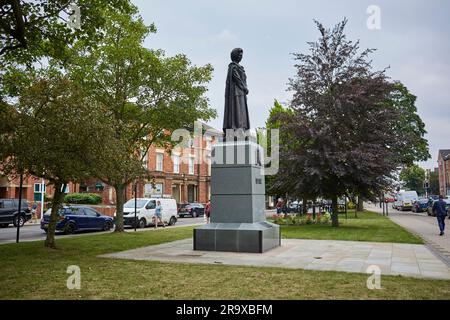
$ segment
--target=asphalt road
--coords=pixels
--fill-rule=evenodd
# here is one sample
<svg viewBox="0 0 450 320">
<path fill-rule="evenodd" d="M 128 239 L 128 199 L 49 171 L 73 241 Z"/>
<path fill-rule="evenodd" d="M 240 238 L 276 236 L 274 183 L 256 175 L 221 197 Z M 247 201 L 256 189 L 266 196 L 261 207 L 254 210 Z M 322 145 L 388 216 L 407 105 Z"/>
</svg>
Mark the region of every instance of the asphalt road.
<svg viewBox="0 0 450 320">
<path fill-rule="evenodd" d="M 27 241 L 44 240 L 46 236 L 45 232 L 41 230 L 39 224 L 30 224 L 26 223 L 20 230 L 20 242 Z M 7 228 L 0 228 L 0 244 L 8 243 L 12 243 L 16 241 L 16 237 L 17 229 L 12 224 Z M 204 223 L 204 217 L 194 218 L 186 217 L 188 218 L 179 218 L 175 226 L 168 226 L 165 228 L 172 228 L 176 227 L 185 226 Z M 61 233 L 57 233 L 57 238 L 80 236 L 102 233 L 103 232 L 88 231 L 84 232 L 79 232 L 72 235 L 65 235 Z M 144 229 L 136 229 L 139 231 L 153 230 L 154 228 L 149 227 Z M 134 232 L 134 228 L 126 227 L 126 232 Z"/>
</svg>

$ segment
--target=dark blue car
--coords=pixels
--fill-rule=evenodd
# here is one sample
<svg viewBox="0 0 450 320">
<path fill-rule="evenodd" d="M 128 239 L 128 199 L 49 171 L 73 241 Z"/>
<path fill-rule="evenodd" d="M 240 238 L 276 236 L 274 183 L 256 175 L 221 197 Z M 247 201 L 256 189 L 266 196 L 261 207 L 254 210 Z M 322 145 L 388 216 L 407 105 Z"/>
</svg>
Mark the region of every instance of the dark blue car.
<svg viewBox="0 0 450 320">
<path fill-rule="evenodd" d="M 71 234 L 76 231 L 89 230 L 99 230 L 108 231 L 113 227 L 114 223 L 113 218 L 101 214 L 90 207 L 86 206 L 63 206 L 58 213 L 58 219 L 56 227 L 56 231 L 62 231 L 66 234 Z M 44 218 L 41 222 L 41 229 L 47 232 L 50 220 L 51 208 L 44 214 Z"/>
<path fill-rule="evenodd" d="M 425 198 L 419 198 L 418 200 L 414 202 L 412 208 L 412 212 L 426 212 L 428 208 L 429 204 L 429 199 Z"/>
</svg>

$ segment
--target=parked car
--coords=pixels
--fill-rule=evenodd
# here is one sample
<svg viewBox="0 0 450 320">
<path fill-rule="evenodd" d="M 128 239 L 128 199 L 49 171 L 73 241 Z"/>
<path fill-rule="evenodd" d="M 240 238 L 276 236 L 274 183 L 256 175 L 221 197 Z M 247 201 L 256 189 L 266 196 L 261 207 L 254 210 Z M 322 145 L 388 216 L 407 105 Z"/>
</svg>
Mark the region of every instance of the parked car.
<svg viewBox="0 0 450 320">
<path fill-rule="evenodd" d="M 197 203 L 184 203 L 186 204 L 181 204 L 179 209 L 178 210 L 178 216 L 181 217 L 190 216 L 194 218 L 196 217 L 203 216 L 205 208 L 203 204 Z"/>
<path fill-rule="evenodd" d="M 418 200 L 414 202 L 412 208 L 412 212 L 426 212 L 428 209 L 429 203 L 429 199 L 427 198 L 419 198 Z"/>
<path fill-rule="evenodd" d="M 92 230 L 99 230 L 108 231 L 113 228 L 114 224 L 113 218 L 109 216 L 103 215 L 92 208 L 87 206 L 77 206 L 63 206 L 58 212 L 58 220 L 56 226 L 56 231 L 62 231 L 66 234 L 71 234 L 77 231 Z M 43 218 L 41 221 L 41 228 L 47 233 L 50 220 L 51 209 L 48 209 L 45 213 Z"/>
<path fill-rule="evenodd" d="M 433 209 L 434 203 L 438 201 L 439 199 L 436 200 L 430 199 L 427 211 L 427 214 L 430 216 L 436 216 L 436 214 Z M 450 209 L 450 201 L 449 197 L 447 197 L 443 199 L 446 203 L 446 208 L 448 212 Z"/>
<path fill-rule="evenodd" d="M 298 201 L 294 201 L 287 204 L 287 213 L 301 213 L 302 209 L 302 205 Z"/>
<path fill-rule="evenodd" d="M 174 225 L 177 221 L 177 205 L 175 199 L 161 198 L 137 198 L 137 203 L 136 220 L 135 217 L 135 198 L 128 200 L 124 205 L 123 213 L 124 217 L 124 225 L 129 226 L 135 226 L 140 228 L 144 228 L 151 225 L 155 225 L 153 220 L 157 201 L 161 201 L 162 211 L 162 219 L 166 224 L 170 225 Z"/>
<path fill-rule="evenodd" d="M 19 201 L 18 199 L 0 199 L 0 227 L 5 228 L 9 226 L 12 222 L 16 228 L 18 223 L 22 227 L 26 221 L 30 220 L 32 216 L 27 200 L 22 200 L 21 207 L 21 212 L 20 217 L 18 213 Z"/>
<path fill-rule="evenodd" d="M 407 210 L 411 210 L 412 208 L 413 202 L 418 200 L 418 196 L 416 191 L 402 191 L 397 194 L 396 197 L 395 205 L 395 209 L 402 211 Z"/>
</svg>

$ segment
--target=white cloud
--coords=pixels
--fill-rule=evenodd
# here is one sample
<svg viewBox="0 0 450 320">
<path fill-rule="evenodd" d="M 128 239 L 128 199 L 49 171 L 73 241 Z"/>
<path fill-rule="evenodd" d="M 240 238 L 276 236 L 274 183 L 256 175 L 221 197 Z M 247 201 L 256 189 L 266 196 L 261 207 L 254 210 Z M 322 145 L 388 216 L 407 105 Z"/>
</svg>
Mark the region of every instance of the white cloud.
<svg viewBox="0 0 450 320">
<path fill-rule="evenodd" d="M 223 29 L 221 32 L 215 35 L 210 39 L 213 43 L 225 45 L 231 45 L 237 42 L 238 38 L 237 36 L 228 30 L 227 29 Z"/>
</svg>

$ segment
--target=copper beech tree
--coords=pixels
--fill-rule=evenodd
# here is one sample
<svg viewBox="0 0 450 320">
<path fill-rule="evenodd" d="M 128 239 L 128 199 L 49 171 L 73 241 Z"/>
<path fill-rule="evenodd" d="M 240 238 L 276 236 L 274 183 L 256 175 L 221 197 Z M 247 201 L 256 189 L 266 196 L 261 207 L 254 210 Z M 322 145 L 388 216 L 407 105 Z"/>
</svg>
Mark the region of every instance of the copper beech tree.
<svg viewBox="0 0 450 320">
<path fill-rule="evenodd" d="M 290 141 L 284 141 L 280 148 L 280 170 L 273 185 L 291 190 L 295 194 L 315 194 L 332 200 L 332 226 L 338 226 L 338 198 L 350 194 L 357 194 L 363 197 L 369 197 L 387 188 L 392 182 L 393 174 L 407 157 L 401 154 L 396 147 L 403 144 L 405 138 L 396 130 L 402 122 L 402 109 L 392 101 L 398 87 L 386 77 L 385 70 L 374 71 L 369 56 L 374 50 L 370 49 L 359 51 L 359 42 L 348 41 L 344 32 L 346 19 L 331 29 L 326 29 L 321 23 L 315 22 L 321 35 L 318 41 L 309 43 L 309 53 L 295 55 L 297 74 L 290 82 L 289 89 L 293 91 L 293 97 L 290 107 L 294 114 L 281 113 L 271 121 L 281 120 L 283 124 L 280 129 L 289 132 Z"/>
</svg>

